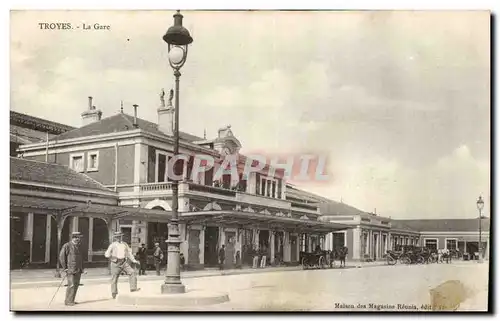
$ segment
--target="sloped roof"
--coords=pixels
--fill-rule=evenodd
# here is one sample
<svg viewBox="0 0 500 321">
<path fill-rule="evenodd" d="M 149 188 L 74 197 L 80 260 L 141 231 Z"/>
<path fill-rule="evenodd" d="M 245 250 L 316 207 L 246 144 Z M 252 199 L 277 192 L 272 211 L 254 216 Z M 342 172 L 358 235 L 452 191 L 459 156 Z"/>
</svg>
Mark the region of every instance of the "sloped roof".
<svg viewBox="0 0 500 321">
<path fill-rule="evenodd" d="M 36 161 L 13 157 L 10 157 L 10 180 L 17 180 L 63 186 L 90 189 L 101 191 L 111 192 L 111 191 L 98 182 L 83 173 L 79 173 L 63 165 Z"/>
<path fill-rule="evenodd" d="M 133 125 L 135 117 L 124 113 L 119 113 L 101 120 L 59 135 L 54 138 L 57 140 L 62 140 L 110 133 L 117 132 L 121 132 L 136 129 Z M 137 118 L 137 124 L 139 129 L 155 134 L 162 135 L 166 135 L 158 129 L 158 125 L 143 119 Z M 187 133 L 180 132 L 180 139 L 191 142 L 203 140 L 204 139 Z"/>
<path fill-rule="evenodd" d="M 392 220 L 391 218 L 391 229 L 395 229 L 407 231 L 419 232 L 420 231 L 407 225 L 404 221 L 398 220 Z"/>
<path fill-rule="evenodd" d="M 22 144 L 38 143 L 46 141 L 47 133 L 37 130 L 16 125 L 10 124 L 10 141 Z M 49 134 L 49 139 L 55 136 L 53 134 Z"/>
<path fill-rule="evenodd" d="M 429 219 L 407 220 L 392 220 L 392 227 L 396 224 L 402 226 L 418 231 L 423 232 L 471 232 L 478 231 L 478 218 L 473 218 L 469 219 Z M 483 231 L 490 231 L 490 218 L 483 218 L 482 221 L 482 227 L 481 225 Z"/>
<path fill-rule="evenodd" d="M 13 111 L 10 111 L 10 123 L 11 127 L 16 126 L 44 133 L 48 132 L 49 134 L 56 135 L 74 129 L 74 127 L 67 125 L 51 121 L 41 118 Z"/>
<path fill-rule="evenodd" d="M 307 198 L 314 200 L 313 202 L 319 203 L 322 202 L 330 202 L 331 200 L 322 196 L 306 191 L 295 186 L 291 184 L 287 184 L 287 186 L 286 190 L 296 192 L 297 196 Z M 291 194 L 290 197 L 294 197 Z"/>
<path fill-rule="evenodd" d="M 367 213 L 352 206 L 342 203 L 334 201 L 332 201 L 325 203 L 321 203 L 319 204 L 320 210 L 321 215 L 360 215 L 367 214 Z"/>
</svg>

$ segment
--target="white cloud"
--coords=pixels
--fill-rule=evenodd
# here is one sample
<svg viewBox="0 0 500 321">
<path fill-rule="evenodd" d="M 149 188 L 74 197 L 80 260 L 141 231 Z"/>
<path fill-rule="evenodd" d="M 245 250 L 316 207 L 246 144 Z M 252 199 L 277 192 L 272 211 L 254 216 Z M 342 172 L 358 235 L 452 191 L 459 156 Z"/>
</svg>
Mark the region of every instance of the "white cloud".
<svg viewBox="0 0 500 321">
<path fill-rule="evenodd" d="M 490 170 L 488 161 L 473 158 L 467 146 L 463 145 L 459 147 L 429 166 L 418 169 L 406 167 L 394 160 L 377 157 L 366 159 L 351 159 L 349 164 L 333 164 L 330 169 L 333 177 L 332 184 L 327 186 L 307 184 L 310 189 L 339 201 L 342 196 L 344 202 L 370 212 L 376 207 L 379 215 L 397 218 L 434 218 L 438 217 L 455 218 L 470 218 L 477 215 L 475 201 L 479 195 L 488 198 L 490 187 L 489 182 Z"/>
</svg>

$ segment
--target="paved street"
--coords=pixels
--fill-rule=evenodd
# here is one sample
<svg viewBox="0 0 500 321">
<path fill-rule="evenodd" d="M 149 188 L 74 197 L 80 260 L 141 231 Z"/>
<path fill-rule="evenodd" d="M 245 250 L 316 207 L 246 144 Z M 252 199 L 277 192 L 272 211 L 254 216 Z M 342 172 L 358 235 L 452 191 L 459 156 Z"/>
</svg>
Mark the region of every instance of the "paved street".
<svg viewBox="0 0 500 321">
<path fill-rule="evenodd" d="M 458 280 L 464 284 L 467 289 L 467 300 L 461 304 L 460 310 L 483 310 L 487 308 L 488 265 L 471 262 L 459 262 L 448 265 L 444 264 L 418 265 L 375 266 L 368 268 L 353 268 L 349 269 L 293 271 L 188 278 L 183 281 L 188 290 L 208 290 L 229 293 L 230 302 L 216 305 L 181 308 L 185 310 L 207 310 L 216 311 L 245 310 L 258 311 L 269 310 L 280 311 L 301 310 L 332 311 L 353 310 L 349 305 L 354 305 L 356 310 L 365 310 L 357 304 L 365 305 L 369 309 L 369 304 L 382 305 L 396 305 L 385 309 L 398 310 L 397 304 L 414 305 L 419 307 L 430 302 L 429 290 L 448 280 Z M 64 297 L 64 287 L 59 291 L 50 307 L 48 305 L 55 292 L 55 287 L 16 289 L 11 290 L 11 307 L 15 310 L 94 310 L 105 311 L 128 310 L 156 310 L 161 311 L 182 309 L 170 307 L 120 306 L 115 300 L 111 300 L 109 285 L 105 284 L 88 285 L 80 288 L 77 297 L 78 306 L 66 307 L 62 304 Z M 141 293 L 159 293 L 161 280 L 140 281 Z M 125 294 L 128 290 L 128 283 L 119 283 L 119 291 Z M 370 310 L 378 310 L 375 306 Z"/>
<path fill-rule="evenodd" d="M 11 285 L 11 289 L 58 286 L 61 280 L 54 277 L 54 269 L 25 269 L 23 270 L 14 270 L 10 272 Z M 238 269 L 232 269 L 220 271 L 219 269 L 209 269 L 190 271 L 185 271 L 181 272 L 182 278 L 195 278 L 213 276 L 247 274 L 292 271 L 297 270 L 302 270 L 302 266 L 293 266 L 289 267 L 267 267 L 263 269 L 244 268 Z M 83 276 L 82 283 L 86 285 L 93 284 L 104 284 L 108 283 L 110 277 L 106 268 L 90 268 L 86 270 L 87 273 Z M 346 268 L 367 267 L 379 266 L 386 264 L 383 260 L 376 262 L 346 262 Z M 147 276 L 139 276 L 140 280 L 154 280 L 161 281 L 165 276 L 156 276 L 155 271 L 147 271 Z M 120 279 L 121 282 L 126 282 L 126 279 Z M 338 261 L 335 268 L 339 268 Z"/>
</svg>

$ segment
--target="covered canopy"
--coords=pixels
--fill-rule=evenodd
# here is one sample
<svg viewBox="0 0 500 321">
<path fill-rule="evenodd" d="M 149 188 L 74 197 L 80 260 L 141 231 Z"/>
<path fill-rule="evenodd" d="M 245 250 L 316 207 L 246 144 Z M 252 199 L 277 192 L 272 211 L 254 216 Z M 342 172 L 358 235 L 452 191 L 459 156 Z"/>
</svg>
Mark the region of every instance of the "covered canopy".
<svg viewBox="0 0 500 321">
<path fill-rule="evenodd" d="M 246 228 L 252 228 L 283 229 L 306 233 L 316 232 L 317 233 L 325 233 L 342 230 L 350 229 L 352 226 L 342 224 L 318 221 L 314 220 L 298 219 L 280 216 L 240 211 L 204 211 L 202 212 L 189 212 L 181 213 L 181 220 L 194 224 L 201 224 L 209 222 L 220 223 L 239 226 Z"/>
<path fill-rule="evenodd" d="M 11 195 L 10 202 L 11 212 L 40 213 L 58 215 L 58 214 L 76 216 L 86 216 L 99 217 L 105 219 L 115 219 L 122 218 L 153 221 L 166 222 L 170 220 L 172 213 L 168 211 L 140 208 L 128 207 L 115 205 L 95 204 L 91 202 L 81 202 L 70 200 L 64 200 L 29 196 Z"/>
</svg>

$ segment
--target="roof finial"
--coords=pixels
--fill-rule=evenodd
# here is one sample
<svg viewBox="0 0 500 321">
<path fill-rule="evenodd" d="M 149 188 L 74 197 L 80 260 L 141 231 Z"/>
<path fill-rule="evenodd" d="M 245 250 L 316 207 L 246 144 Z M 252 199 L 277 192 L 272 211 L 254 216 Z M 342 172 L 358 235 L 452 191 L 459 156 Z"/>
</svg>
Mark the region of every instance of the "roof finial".
<svg viewBox="0 0 500 321">
<path fill-rule="evenodd" d="M 204 139 L 206 139 L 206 127 L 204 130 Z"/>
<path fill-rule="evenodd" d="M 123 109 L 123 100 L 121 100 L 121 106 L 120 111 L 123 115 L 124 110 Z"/>
<path fill-rule="evenodd" d="M 165 98 L 164 100 L 165 92 L 163 88 L 162 89 L 160 93 L 160 96 L 161 108 L 165 108 Z"/>
</svg>

